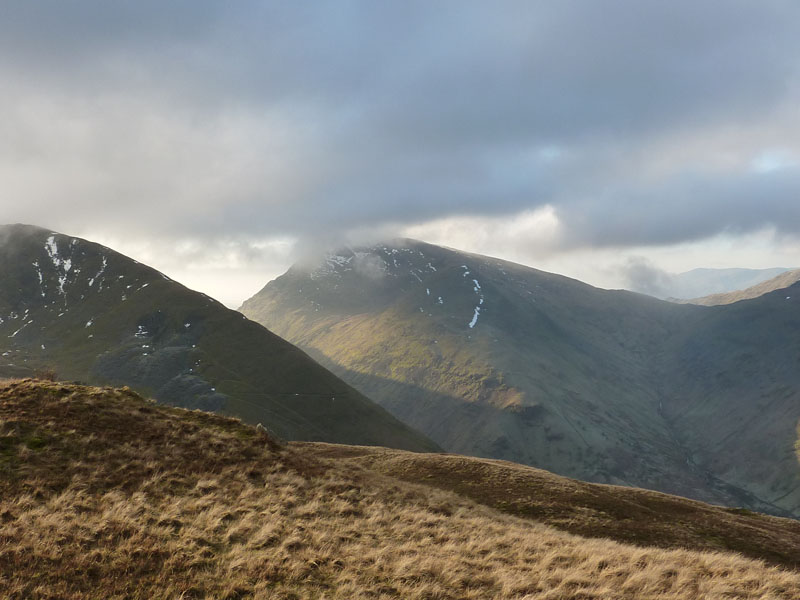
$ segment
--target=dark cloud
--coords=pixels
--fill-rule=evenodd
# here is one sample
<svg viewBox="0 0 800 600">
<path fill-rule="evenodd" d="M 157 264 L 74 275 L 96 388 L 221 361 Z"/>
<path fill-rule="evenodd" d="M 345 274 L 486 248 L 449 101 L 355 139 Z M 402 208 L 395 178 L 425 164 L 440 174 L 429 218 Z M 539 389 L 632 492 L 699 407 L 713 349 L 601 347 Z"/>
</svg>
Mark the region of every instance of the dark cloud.
<svg viewBox="0 0 800 600">
<path fill-rule="evenodd" d="M 165 238 L 193 236 L 246 240 L 278 234 L 319 238 L 352 229 L 462 215 L 503 215 L 550 205 L 563 222 L 565 245 L 648 245 L 700 239 L 722 231 L 749 231 L 769 224 L 788 234 L 800 231 L 798 172 L 790 166 L 766 173 L 749 168 L 756 155 L 776 148 L 800 157 L 797 116 L 800 37 L 796 35 L 800 6 L 791 1 L 667 2 L 612 1 L 516 2 L 341 2 L 295 3 L 182 1 L 170 2 L 50 2 L 6 2 L 0 10 L 0 73 L 5 91 L 0 99 L 0 175 L 4 220 L 43 222 L 60 229 L 103 228 Z M 704 139 L 722 140 L 691 152 Z"/>
<path fill-rule="evenodd" d="M 623 183 L 608 191 L 577 198 L 565 199 L 561 215 L 570 234 L 569 245 L 624 246 L 663 245 L 702 239 L 713 233 L 739 234 L 770 227 L 781 233 L 798 234 L 800 227 L 800 168 L 794 167 L 764 173 L 752 172 L 720 174 L 693 173 L 676 175 L 658 185 L 634 186 Z"/>
</svg>

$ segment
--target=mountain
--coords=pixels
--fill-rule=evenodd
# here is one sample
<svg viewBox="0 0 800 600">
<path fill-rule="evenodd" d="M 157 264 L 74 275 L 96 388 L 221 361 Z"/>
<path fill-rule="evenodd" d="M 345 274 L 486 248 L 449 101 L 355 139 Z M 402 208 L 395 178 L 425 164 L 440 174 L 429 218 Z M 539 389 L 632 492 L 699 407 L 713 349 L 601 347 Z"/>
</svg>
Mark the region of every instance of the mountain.
<svg viewBox="0 0 800 600">
<path fill-rule="evenodd" d="M 635 291 L 648 293 L 662 299 L 679 300 L 702 297 L 709 295 L 726 293 L 750 287 L 775 277 L 789 270 L 786 268 L 776 267 L 764 269 L 726 268 L 719 269 L 711 268 L 699 268 L 677 274 L 661 273 L 655 274 L 655 281 L 650 283 L 646 289 L 631 288 Z"/>
<path fill-rule="evenodd" d="M 11 599 L 80 600 L 87 598 L 207 598 L 256 599 L 321 598 L 357 600 L 369 598 L 443 599 L 534 598 L 679 600 L 688 598 L 791 599 L 800 597 L 800 524 L 794 521 L 717 507 L 642 490 L 584 484 L 516 465 L 462 457 L 315 443 L 281 444 L 263 431 L 222 416 L 155 405 L 131 391 L 27 380 L 0 382 L 0 596 Z"/>
<path fill-rule="evenodd" d="M 800 280 L 800 269 L 792 269 L 784 272 L 770 279 L 747 288 L 730 292 L 707 295 L 702 297 L 685 300 L 672 300 L 679 303 L 688 303 L 707 306 L 729 304 L 743 300 L 756 298 L 770 292 L 787 288 Z"/>
<path fill-rule="evenodd" d="M 430 437 L 448 451 L 519 462 L 587 481 L 639 486 L 702 500 L 780 514 L 800 515 L 800 471 L 795 449 L 800 408 L 800 312 L 800 289 L 723 307 L 680 305 L 629 292 L 598 289 L 575 280 L 504 261 L 409 240 L 329 253 L 318 265 L 296 265 L 245 303 L 240 310 L 304 349 L 357 388 Z"/>
<path fill-rule="evenodd" d="M 104 384 L 128 385 L 169 404 L 218 411 L 265 425 L 284 438 L 386 445 L 426 451 L 437 447 L 309 358 L 306 354 L 259 325 L 202 294 L 188 289 L 153 269 L 95 243 L 30 226 L 12 225 L 0 229 L 0 376 L 54 371 L 62 378 Z"/>
</svg>

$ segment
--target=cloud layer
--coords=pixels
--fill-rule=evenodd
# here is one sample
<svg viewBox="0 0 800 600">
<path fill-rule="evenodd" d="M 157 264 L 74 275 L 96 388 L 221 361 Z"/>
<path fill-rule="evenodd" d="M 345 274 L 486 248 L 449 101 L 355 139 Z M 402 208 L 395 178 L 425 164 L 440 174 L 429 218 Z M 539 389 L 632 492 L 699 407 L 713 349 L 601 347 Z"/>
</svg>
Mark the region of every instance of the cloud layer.
<svg viewBox="0 0 800 600">
<path fill-rule="evenodd" d="M 663 2 L 566 0 L 562 2 L 341 2 L 294 3 L 185 1 L 120 3 L 51 1 L 5 3 L 0 12 L 0 171 L 2 220 L 32 222 L 76 233 L 101 231 L 169 245 L 181 240 L 212 240 L 199 248 L 241 245 L 244 258 L 261 240 L 278 236 L 321 240 L 359 230 L 394 229 L 464 218 L 509 219 L 549 211 L 559 232 L 547 240 L 552 253 L 580 248 L 664 245 L 771 227 L 790 236 L 800 232 L 800 36 L 795 35 L 800 6 L 793 1 Z"/>
</svg>

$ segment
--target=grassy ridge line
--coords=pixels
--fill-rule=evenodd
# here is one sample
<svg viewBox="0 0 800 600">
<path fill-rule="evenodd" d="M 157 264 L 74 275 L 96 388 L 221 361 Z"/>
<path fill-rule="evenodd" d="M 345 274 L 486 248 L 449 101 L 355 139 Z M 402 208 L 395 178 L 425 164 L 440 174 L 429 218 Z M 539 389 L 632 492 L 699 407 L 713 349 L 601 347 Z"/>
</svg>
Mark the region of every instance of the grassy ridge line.
<svg viewBox="0 0 800 600">
<path fill-rule="evenodd" d="M 417 454 L 383 448 L 357 447 L 315 443 L 292 443 L 318 457 L 351 462 L 392 477 L 452 492 L 503 512 L 535 520 L 578 535 L 595 538 L 608 538 L 641 546 L 654 546 L 664 548 L 689 548 L 713 551 L 732 551 L 794 569 L 800 568 L 800 522 L 791 519 L 769 516 L 740 508 L 726 508 L 667 494 L 636 488 L 588 483 L 559 476 L 543 470 L 504 461 L 453 455 Z"/>
<path fill-rule="evenodd" d="M 606 540 L 589 540 L 488 508 L 456 494 L 402 482 L 348 461 L 319 458 L 302 446 L 281 446 L 257 429 L 224 417 L 154 405 L 129 391 L 29 381 L 0 383 L 0 596 L 11 599 L 166 598 L 342 599 L 391 598 L 420 599 L 550 598 L 683 600 L 688 598 L 793 599 L 800 595 L 800 575 L 729 554 L 635 547 Z"/>
</svg>

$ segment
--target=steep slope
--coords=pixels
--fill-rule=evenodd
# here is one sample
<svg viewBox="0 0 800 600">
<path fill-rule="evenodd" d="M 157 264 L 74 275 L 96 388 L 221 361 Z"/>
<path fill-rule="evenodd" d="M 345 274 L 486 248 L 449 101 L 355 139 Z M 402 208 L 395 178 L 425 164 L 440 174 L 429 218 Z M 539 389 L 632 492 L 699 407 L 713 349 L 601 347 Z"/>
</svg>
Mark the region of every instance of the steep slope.
<svg viewBox="0 0 800 600">
<path fill-rule="evenodd" d="M 185 288 L 156 271 L 100 245 L 29 226 L 17 225 L 0 228 L 0 372 L 12 375 L 52 369 L 62 378 L 131 386 L 162 401 L 179 406 L 218 411 L 265 425 L 285 438 L 387 445 L 411 449 L 430 449 L 436 447 L 275 334 L 208 297 Z"/>
<path fill-rule="evenodd" d="M 800 408 L 800 282 L 785 289 L 774 291 L 758 298 L 721 306 L 704 308 L 705 318 L 673 337 L 667 350 L 674 362 L 670 379 L 662 387 L 664 394 L 664 415 L 698 467 L 715 473 L 734 486 L 745 486 L 755 494 L 782 506 L 796 515 L 800 514 L 800 477 L 798 473 L 798 427 Z"/>
<path fill-rule="evenodd" d="M 768 280 L 743 289 L 724 293 L 713 294 L 697 298 L 685 300 L 676 299 L 675 302 L 680 303 L 687 303 L 699 305 L 710 306 L 729 304 L 743 300 L 756 298 L 773 291 L 787 288 L 800 280 L 800 269 L 793 269 L 782 273 Z"/>
<path fill-rule="evenodd" d="M 634 485 L 705 500 L 778 513 L 800 514 L 800 478 L 794 450 L 800 397 L 790 381 L 777 380 L 785 394 L 770 411 L 752 412 L 761 386 L 772 386 L 766 357 L 763 374 L 741 394 L 718 373 L 733 373 L 731 382 L 741 375 L 741 353 L 759 362 L 763 344 L 782 352 L 778 341 L 745 336 L 734 344 L 716 343 L 747 324 L 718 322 L 715 316 L 720 309 L 673 304 L 629 292 L 600 290 L 571 279 L 502 261 L 408 240 L 388 244 L 336 252 L 314 267 L 295 266 L 245 303 L 240 310 L 311 353 L 335 372 L 450 451 L 519 462 L 589 481 Z M 716 409 L 757 419 L 752 432 L 775 431 L 778 435 L 765 444 L 754 434 L 721 461 L 716 449 L 696 441 L 713 438 L 736 440 L 734 423 L 716 416 Z M 693 368 L 690 357 L 700 348 L 709 350 L 714 372 Z M 738 406 L 743 413 L 704 403 L 710 392 Z M 788 362 L 800 356 L 793 344 L 785 348 Z M 758 471 L 770 472 L 771 485 L 763 486 Z"/>
<path fill-rule="evenodd" d="M 792 521 L 722 510 L 686 500 L 641 491 L 580 484 L 517 466 L 445 456 L 418 455 L 380 449 L 312 444 L 282 446 L 262 431 L 216 415 L 157 406 L 129 391 L 30 381 L 0 382 L 0 596 L 14 600 L 77 600 L 87 598 L 217 598 L 262 599 L 323 598 L 356 600 L 364 598 L 442 599 L 537 598 L 684 600 L 688 598 L 795 599 L 800 593 L 798 571 L 780 569 L 730 553 L 731 548 L 793 570 L 797 566 L 800 526 Z M 544 503 L 584 524 L 611 516 L 610 537 L 625 537 L 639 528 L 642 540 L 634 545 L 576 536 L 547 526 L 548 514 L 523 518 L 487 507 L 483 494 L 495 495 L 498 479 L 511 481 L 511 503 Z M 468 496 L 407 482 L 431 468 L 447 471 L 452 460 L 453 472 L 462 473 Z M 629 507 L 639 507 L 620 520 L 612 515 Z M 701 552 L 685 548 L 712 548 L 726 553 Z M 603 523 L 598 522 L 592 537 L 600 535 Z M 659 540 L 662 549 L 650 546 L 649 539 Z M 552 485 L 563 495 L 554 500 Z"/>
</svg>

